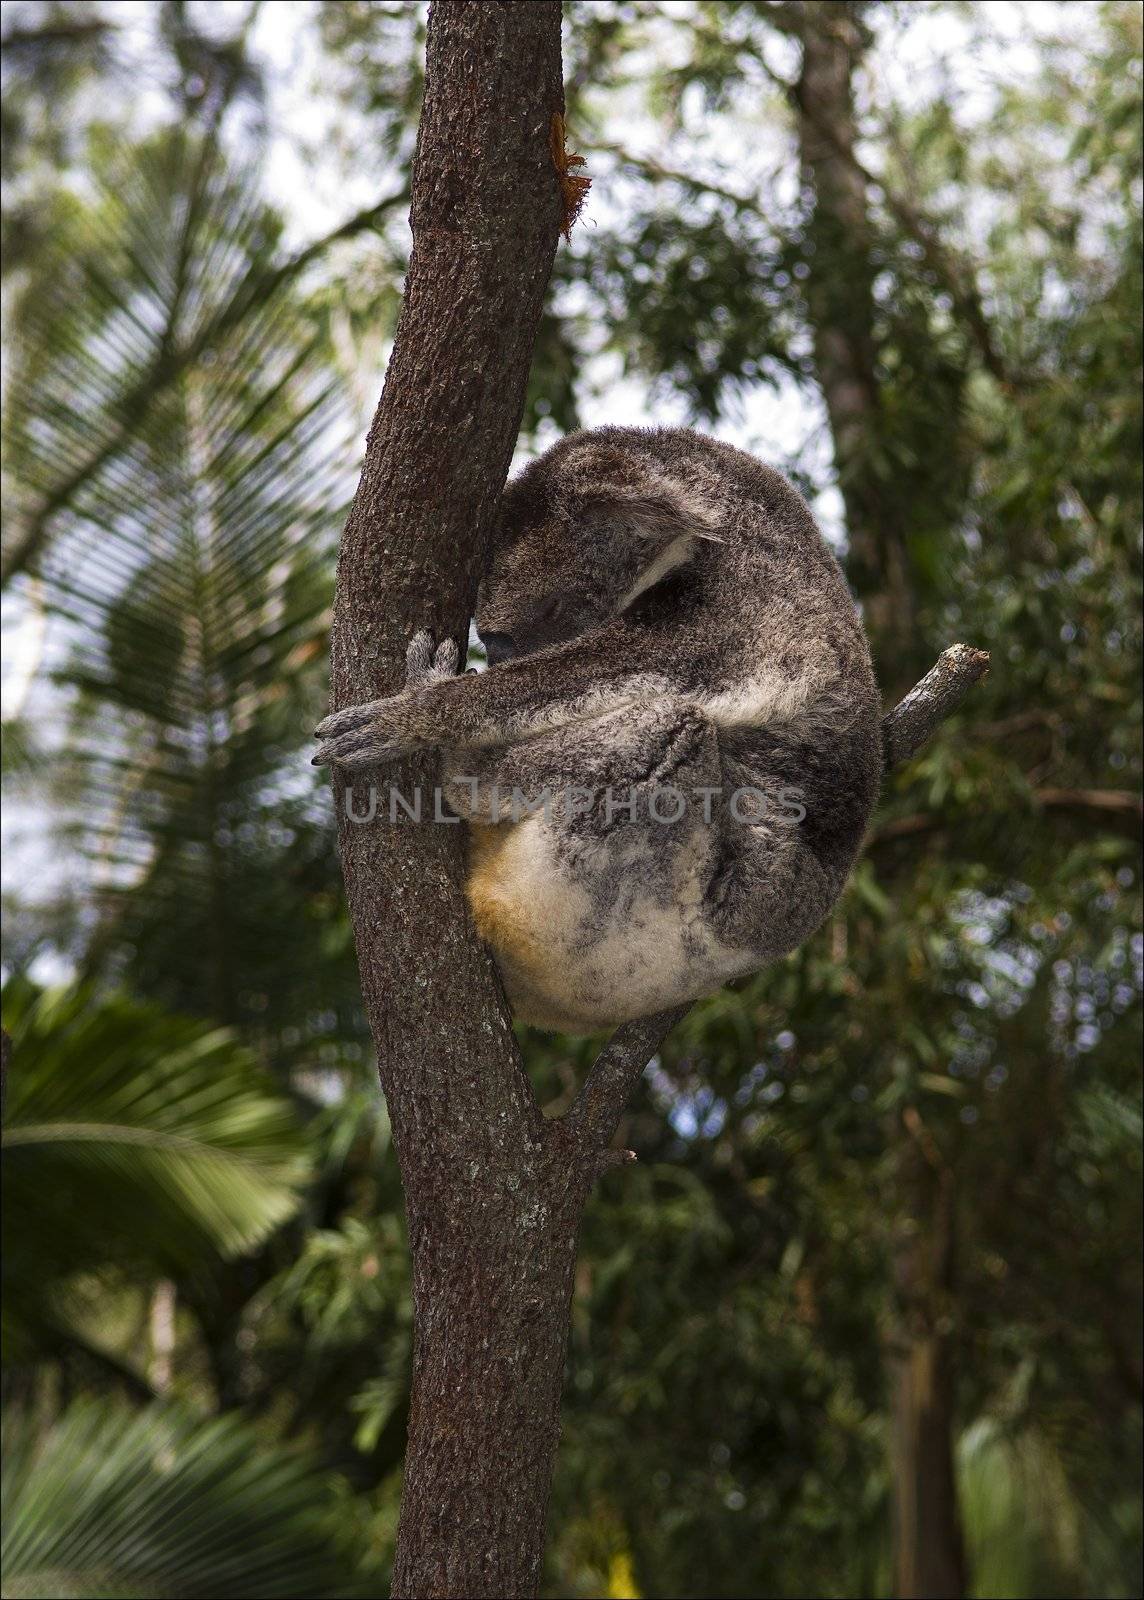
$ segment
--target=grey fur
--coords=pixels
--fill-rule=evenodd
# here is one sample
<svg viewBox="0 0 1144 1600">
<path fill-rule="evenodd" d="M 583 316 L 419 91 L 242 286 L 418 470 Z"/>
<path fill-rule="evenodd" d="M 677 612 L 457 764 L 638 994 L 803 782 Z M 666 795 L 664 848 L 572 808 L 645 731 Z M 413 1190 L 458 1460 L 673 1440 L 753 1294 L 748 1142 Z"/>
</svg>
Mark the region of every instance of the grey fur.
<svg viewBox="0 0 1144 1600">
<path fill-rule="evenodd" d="M 518 1014 L 543 1026 L 588 1032 L 698 997 L 791 951 L 819 925 L 843 888 L 875 801 L 882 764 L 879 699 L 862 627 L 840 571 L 802 499 L 781 476 L 742 452 L 688 430 L 606 428 L 569 436 L 527 467 L 506 489 L 489 568 L 478 595 L 476 626 L 501 659 L 484 673 L 453 677 L 456 653 L 420 634 L 410 647 L 408 687 L 392 698 L 338 713 L 321 724 L 318 760 L 358 769 L 431 745 L 444 750 L 449 800 L 472 825 L 471 902 Z M 493 786 L 502 797 L 553 795 L 547 813 L 496 822 Z M 669 789 L 697 796 L 679 822 L 664 826 L 662 795 Z M 791 821 L 790 791 L 797 791 L 805 817 Z M 592 797 L 569 804 L 572 787 Z M 625 803 L 612 810 L 608 789 Z"/>
</svg>

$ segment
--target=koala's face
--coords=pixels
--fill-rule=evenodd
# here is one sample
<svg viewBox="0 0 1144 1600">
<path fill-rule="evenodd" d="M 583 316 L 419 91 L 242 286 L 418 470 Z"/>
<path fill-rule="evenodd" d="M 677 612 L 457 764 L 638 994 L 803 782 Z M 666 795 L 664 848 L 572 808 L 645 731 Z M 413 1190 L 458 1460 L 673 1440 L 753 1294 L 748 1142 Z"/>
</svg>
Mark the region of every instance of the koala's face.
<svg viewBox="0 0 1144 1600">
<path fill-rule="evenodd" d="M 553 517 L 506 537 L 494 538 L 490 566 L 478 590 L 475 624 L 486 649 L 490 665 L 577 637 L 602 623 L 609 614 L 609 585 L 601 582 L 572 530 Z"/>
<path fill-rule="evenodd" d="M 578 637 L 600 625 L 616 612 L 638 559 L 633 551 L 629 558 L 613 541 L 610 550 L 602 529 L 580 518 L 569 508 L 551 504 L 544 496 L 510 491 L 505 498 L 493 539 L 488 570 L 479 587 L 475 622 L 491 665 Z"/>
<path fill-rule="evenodd" d="M 581 636 L 621 612 L 648 580 L 689 558 L 695 535 L 705 537 L 703 508 L 683 500 L 675 487 L 615 446 L 589 443 L 572 438 L 527 468 L 504 492 L 487 571 L 478 591 L 476 624 L 491 665 Z"/>
</svg>

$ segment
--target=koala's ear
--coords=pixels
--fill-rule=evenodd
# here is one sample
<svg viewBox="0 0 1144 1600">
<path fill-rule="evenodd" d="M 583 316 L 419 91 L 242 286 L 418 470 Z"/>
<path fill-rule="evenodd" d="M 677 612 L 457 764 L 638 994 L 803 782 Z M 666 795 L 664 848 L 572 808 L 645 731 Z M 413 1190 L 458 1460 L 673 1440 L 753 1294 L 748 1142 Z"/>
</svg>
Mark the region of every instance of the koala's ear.
<svg viewBox="0 0 1144 1600">
<path fill-rule="evenodd" d="M 666 544 L 684 537 L 724 542 L 715 531 L 716 518 L 701 498 L 672 483 L 665 481 L 654 485 L 627 486 L 619 485 L 602 487 L 582 498 L 579 509 L 584 521 L 591 524 L 608 524 L 644 539 Z"/>
</svg>

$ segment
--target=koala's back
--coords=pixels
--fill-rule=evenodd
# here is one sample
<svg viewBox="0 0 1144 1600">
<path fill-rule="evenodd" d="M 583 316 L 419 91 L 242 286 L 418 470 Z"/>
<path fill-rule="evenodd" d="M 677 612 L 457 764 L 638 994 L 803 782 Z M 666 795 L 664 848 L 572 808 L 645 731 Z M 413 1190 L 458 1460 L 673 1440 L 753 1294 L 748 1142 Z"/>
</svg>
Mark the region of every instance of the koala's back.
<svg viewBox="0 0 1144 1600">
<path fill-rule="evenodd" d="M 839 565 L 802 497 L 781 474 L 735 447 L 685 429 L 601 430 L 627 448 L 647 455 L 711 509 L 713 543 L 704 545 L 701 562 L 634 607 L 633 624 L 650 626 L 677 643 L 675 676 L 716 725 L 725 757 L 751 771 L 804 788 L 807 806 L 804 838 L 833 870 L 848 871 L 877 797 L 883 765 L 880 695 L 859 614 Z"/>
<path fill-rule="evenodd" d="M 696 569 L 702 585 L 690 607 L 714 648 L 700 651 L 703 666 L 729 678 L 749 678 L 760 663 L 797 677 L 812 665 L 815 685 L 831 688 L 856 703 L 876 708 L 878 696 L 868 649 L 855 605 L 839 566 L 802 497 L 780 473 L 733 446 L 684 429 L 604 430 L 600 433 L 616 433 L 634 453 L 645 453 L 710 511 L 712 544 Z"/>
</svg>

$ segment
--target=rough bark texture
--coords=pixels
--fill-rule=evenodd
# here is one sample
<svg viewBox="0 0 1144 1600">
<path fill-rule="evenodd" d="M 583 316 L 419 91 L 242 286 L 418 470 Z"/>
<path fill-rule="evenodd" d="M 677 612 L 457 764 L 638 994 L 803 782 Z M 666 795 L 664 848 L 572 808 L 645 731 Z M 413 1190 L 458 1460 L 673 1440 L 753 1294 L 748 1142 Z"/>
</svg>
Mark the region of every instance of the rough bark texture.
<svg viewBox="0 0 1144 1600">
<path fill-rule="evenodd" d="M 414 1275 L 415 1341 L 412 1408 L 393 1592 L 403 1596 L 516 1596 L 536 1591 L 555 1444 L 577 1223 L 590 1179 L 543 1122 L 525 1075 L 489 957 L 471 929 L 464 902 L 461 828 L 447 825 L 390 826 L 384 797 L 377 823 L 349 822 L 337 789 L 342 859 L 363 988 L 404 1182 Z M 467 0 L 433 6 L 428 29 L 426 90 L 414 166 L 411 205 L 414 246 L 396 341 L 341 549 L 332 640 L 334 707 L 365 701 L 401 687 L 405 645 L 420 626 L 464 644 L 490 523 L 518 434 L 534 337 L 562 219 L 559 184 L 550 153 L 550 118 L 563 110 L 559 4 Z M 431 817 L 433 766 L 420 763 L 374 775 L 385 798 L 391 781 L 408 795 L 421 782 Z"/>
<path fill-rule="evenodd" d="M 884 760 L 888 770 L 908 760 L 930 736 L 936 724 L 954 711 L 971 688 L 988 671 L 989 653 L 961 644 L 948 647 L 930 671 L 883 720 Z"/>
</svg>

